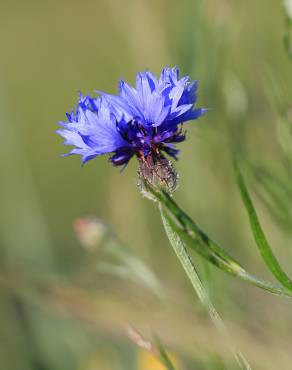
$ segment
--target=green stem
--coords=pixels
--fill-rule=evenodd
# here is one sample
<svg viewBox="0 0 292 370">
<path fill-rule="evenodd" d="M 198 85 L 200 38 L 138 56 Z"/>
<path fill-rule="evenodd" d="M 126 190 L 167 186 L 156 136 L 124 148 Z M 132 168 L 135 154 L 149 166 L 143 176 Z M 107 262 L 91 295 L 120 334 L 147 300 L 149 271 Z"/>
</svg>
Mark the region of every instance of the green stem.
<svg viewBox="0 0 292 370">
<path fill-rule="evenodd" d="M 176 233 L 174 232 L 169 223 L 166 215 L 160 203 L 159 207 L 163 223 L 170 242 L 189 279 L 200 300 L 207 311 L 211 319 L 224 338 L 229 344 L 236 359 L 241 368 L 245 370 L 251 370 L 251 367 L 243 356 L 242 353 L 233 347 L 229 334 L 223 321 L 213 305 L 201 281 L 191 258 L 184 244 Z"/>
</svg>

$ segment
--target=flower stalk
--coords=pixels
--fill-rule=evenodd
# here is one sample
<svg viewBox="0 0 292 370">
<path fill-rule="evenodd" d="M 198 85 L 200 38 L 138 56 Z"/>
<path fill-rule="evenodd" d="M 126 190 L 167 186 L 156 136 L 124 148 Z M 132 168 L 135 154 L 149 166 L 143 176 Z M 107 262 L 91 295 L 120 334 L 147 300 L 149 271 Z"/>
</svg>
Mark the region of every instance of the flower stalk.
<svg viewBox="0 0 292 370">
<path fill-rule="evenodd" d="M 201 302 L 208 313 L 212 321 L 224 339 L 229 345 L 230 349 L 242 370 L 252 370 L 249 364 L 240 351 L 233 346 L 229 333 L 222 319 L 219 314 L 216 310 L 211 301 L 202 283 L 191 257 L 187 250 L 186 246 L 179 237 L 174 231 L 168 221 L 167 217 L 163 208 L 161 204 L 159 204 L 160 212 L 165 230 L 171 244 L 184 270 Z"/>
</svg>

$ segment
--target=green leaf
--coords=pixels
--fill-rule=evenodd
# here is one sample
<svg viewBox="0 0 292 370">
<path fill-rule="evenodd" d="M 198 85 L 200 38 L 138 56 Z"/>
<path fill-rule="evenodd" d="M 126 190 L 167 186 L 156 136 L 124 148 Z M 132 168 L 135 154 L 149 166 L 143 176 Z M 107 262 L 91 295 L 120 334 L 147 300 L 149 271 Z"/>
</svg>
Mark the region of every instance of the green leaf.
<svg viewBox="0 0 292 370">
<path fill-rule="evenodd" d="M 171 360 L 167 352 L 161 342 L 156 338 L 155 343 L 156 341 L 156 347 L 158 351 L 160 360 L 162 364 L 166 367 L 167 370 L 176 370 L 176 369 Z"/>
<path fill-rule="evenodd" d="M 273 253 L 272 249 L 269 244 L 261 226 L 255 209 L 241 173 L 239 167 L 235 161 L 234 163 L 235 175 L 240 192 L 242 200 L 244 204 L 249 217 L 249 220 L 254 239 L 262 257 L 265 263 L 269 269 L 278 281 L 287 289 L 292 292 L 292 282 L 282 268 L 280 264 Z"/>
<path fill-rule="evenodd" d="M 291 0 L 287 0 L 284 2 L 285 6 L 285 31 L 283 36 L 283 40 L 284 46 L 286 50 L 288 56 L 292 61 L 292 19 L 291 8 L 292 8 L 291 4 Z"/>
<path fill-rule="evenodd" d="M 292 297 L 292 292 L 264 281 L 250 274 L 234 259 L 221 247 L 211 239 L 202 231 L 186 213 L 184 213 L 174 201 L 169 194 L 159 189 L 155 189 L 145 182 L 145 187 L 162 206 L 163 208 L 165 218 L 171 227 L 183 242 L 202 256 L 211 263 L 222 270 L 247 282 L 253 285 L 277 295 L 283 296 Z"/>
</svg>

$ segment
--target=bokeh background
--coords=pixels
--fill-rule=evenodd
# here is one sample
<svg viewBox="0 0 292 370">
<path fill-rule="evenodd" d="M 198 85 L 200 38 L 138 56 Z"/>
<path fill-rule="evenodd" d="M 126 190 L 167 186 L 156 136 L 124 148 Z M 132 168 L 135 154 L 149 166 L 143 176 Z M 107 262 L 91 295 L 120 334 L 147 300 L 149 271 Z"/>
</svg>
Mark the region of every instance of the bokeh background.
<svg viewBox="0 0 292 370">
<path fill-rule="evenodd" d="M 251 235 L 246 215 L 234 181 L 231 163 L 231 151 L 237 154 L 264 228 L 277 256 L 288 273 L 292 275 L 291 259 L 292 255 L 291 122 L 292 67 L 283 39 L 287 33 L 287 16 L 282 2 L 270 0 L 244 1 L 220 0 L 97 0 L 1 1 L 0 5 L 0 120 L 1 134 L 0 157 L 0 234 L 1 256 L 0 285 L 0 368 L 4 370 L 158 370 L 163 368 L 153 357 L 130 340 L 126 333 L 125 324 L 130 324 L 147 338 L 157 335 L 172 354 L 179 369 L 238 369 L 223 340 L 213 327 L 193 292 L 166 239 L 156 207 L 140 195 L 135 184 L 137 165 L 134 159 L 123 173 L 110 166 L 106 158 L 97 158 L 82 168 L 79 157 L 64 158 L 60 155 L 68 150 L 56 134 L 57 124 L 76 103 L 78 90 L 91 94 L 96 89 L 115 93 L 120 77 L 134 83 L 136 71 L 148 69 L 158 74 L 164 66 L 178 66 L 182 73 L 200 81 L 198 106 L 211 108 L 201 120 L 187 124 L 188 140 L 180 146 L 182 152 L 176 166 L 180 174 L 180 186 L 176 194 L 177 201 L 213 239 L 217 240 L 250 271 L 269 280 L 273 279 L 261 260 Z M 215 305 L 227 324 L 236 343 L 256 369 L 292 369 L 292 319 L 290 302 L 246 285 L 205 264 L 194 256 Z M 109 235 L 107 226 L 94 219 L 81 219 L 90 214 L 103 221 L 118 237 Z"/>
</svg>

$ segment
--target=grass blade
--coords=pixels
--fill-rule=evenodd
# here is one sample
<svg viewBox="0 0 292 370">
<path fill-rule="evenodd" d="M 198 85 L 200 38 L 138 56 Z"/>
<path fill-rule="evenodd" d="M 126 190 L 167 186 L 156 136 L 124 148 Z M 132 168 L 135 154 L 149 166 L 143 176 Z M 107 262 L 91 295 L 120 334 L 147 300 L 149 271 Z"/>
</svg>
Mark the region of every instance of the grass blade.
<svg viewBox="0 0 292 370">
<path fill-rule="evenodd" d="M 176 370 L 176 369 L 173 363 L 164 347 L 161 342 L 157 339 L 156 340 L 156 347 L 158 351 L 159 355 L 160 361 L 165 367 L 168 370 Z"/>
<path fill-rule="evenodd" d="M 283 38 L 284 46 L 287 52 L 288 57 L 292 60 L 292 7 L 291 0 L 284 0 L 283 5 L 284 5 L 285 17 L 285 32 Z"/>
<path fill-rule="evenodd" d="M 234 162 L 235 175 L 242 200 L 247 211 L 251 228 L 256 244 L 265 263 L 271 272 L 280 283 L 287 289 L 292 292 L 292 282 L 285 272 L 282 268 L 278 261 L 273 253 L 272 249 L 269 244 L 261 226 L 255 209 L 243 178 L 238 165 Z"/>
</svg>

